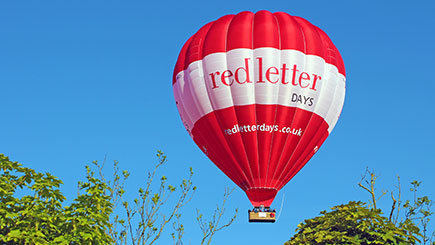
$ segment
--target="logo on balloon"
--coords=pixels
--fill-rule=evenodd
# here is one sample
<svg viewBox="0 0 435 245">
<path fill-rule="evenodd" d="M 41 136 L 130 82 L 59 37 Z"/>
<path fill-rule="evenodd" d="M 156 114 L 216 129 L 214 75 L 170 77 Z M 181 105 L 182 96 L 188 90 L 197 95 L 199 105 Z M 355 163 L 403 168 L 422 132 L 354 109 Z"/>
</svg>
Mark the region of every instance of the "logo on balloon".
<svg viewBox="0 0 435 245">
<path fill-rule="evenodd" d="M 288 65 L 287 63 L 283 63 L 281 67 L 273 66 L 267 67 L 263 65 L 263 57 L 256 57 L 257 67 L 255 76 L 259 79 L 254 82 L 257 83 L 267 83 L 276 84 L 280 83 L 285 85 L 288 84 L 302 88 L 307 88 L 316 91 L 316 84 L 323 78 L 319 75 L 314 73 L 309 73 L 305 71 L 301 71 L 297 64 Z M 244 66 L 240 66 L 234 70 L 229 69 L 225 70 L 217 71 L 208 74 L 212 84 L 212 89 L 218 88 L 220 84 L 227 86 L 232 86 L 235 82 L 239 84 L 253 83 L 251 76 L 250 68 L 251 58 L 244 58 Z"/>
</svg>

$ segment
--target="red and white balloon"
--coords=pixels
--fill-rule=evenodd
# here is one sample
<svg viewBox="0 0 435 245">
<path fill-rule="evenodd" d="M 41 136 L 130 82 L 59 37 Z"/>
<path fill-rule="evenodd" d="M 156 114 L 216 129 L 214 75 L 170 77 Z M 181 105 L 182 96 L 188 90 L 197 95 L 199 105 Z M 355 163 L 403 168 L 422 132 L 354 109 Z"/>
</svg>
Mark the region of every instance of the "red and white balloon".
<svg viewBox="0 0 435 245">
<path fill-rule="evenodd" d="M 266 11 L 253 12 L 242 12 L 236 15 L 227 15 L 205 25 L 184 44 L 174 70 L 173 87 L 176 104 L 185 127 L 197 145 L 226 175 L 245 191 L 253 206 L 270 206 L 277 193 L 307 162 L 320 147 L 336 124 L 343 106 L 345 94 L 345 68 L 340 54 L 327 35 L 321 30 L 304 19 L 281 12 L 273 13 Z"/>
</svg>

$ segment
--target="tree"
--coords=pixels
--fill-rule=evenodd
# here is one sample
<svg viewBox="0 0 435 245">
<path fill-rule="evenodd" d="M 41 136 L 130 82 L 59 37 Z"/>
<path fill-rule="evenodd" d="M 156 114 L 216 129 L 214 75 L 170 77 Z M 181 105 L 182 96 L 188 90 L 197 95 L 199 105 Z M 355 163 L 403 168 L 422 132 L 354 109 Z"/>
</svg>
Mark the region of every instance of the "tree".
<svg viewBox="0 0 435 245">
<path fill-rule="evenodd" d="M 432 213 L 430 209 L 433 203 L 427 196 L 419 197 L 417 193 L 418 188 L 422 182 L 415 181 L 411 182 L 412 187 L 410 189 L 414 197 L 412 201 L 407 200 L 402 204 L 402 197 L 400 181 L 400 177 L 398 177 L 397 193 L 391 192 L 391 197 L 393 202 L 388 216 L 384 216 L 382 210 L 378 208 L 377 201 L 388 192 L 384 190 L 378 198 L 377 196 L 375 184 L 378 177 L 374 172 L 367 169 L 358 185 L 370 194 L 369 204 L 361 202 L 349 202 L 348 204 L 335 206 L 330 212 L 322 211 L 320 216 L 306 220 L 299 224 L 295 234 L 285 245 L 296 244 L 413 244 L 420 243 L 425 244 L 429 242 L 434 245 L 433 239 L 435 235 L 435 231 L 430 237 L 428 234 L 428 224 Z"/>
<path fill-rule="evenodd" d="M 16 162 L 10 161 L 8 157 L 0 153 L 0 242 L 7 244 L 107 244 L 114 242 L 106 232 L 109 225 L 109 217 L 112 212 L 112 206 L 104 192 L 107 188 L 104 182 L 92 176 L 91 171 L 87 168 L 86 181 L 78 183 L 80 192 L 70 206 L 62 206 L 66 198 L 59 190 L 62 181 L 48 173 L 39 173 Z M 18 198 L 20 189 L 23 196 Z"/>
<path fill-rule="evenodd" d="M 197 220 L 203 235 L 203 237 L 201 241 L 201 245 L 205 244 L 209 245 L 215 233 L 231 225 L 237 217 L 238 209 L 235 210 L 235 213 L 231 219 L 224 225 L 220 225 L 221 220 L 225 212 L 225 204 L 228 198 L 234 190 L 234 189 L 231 190 L 227 188 L 225 191 L 223 199 L 221 206 L 217 206 L 214 212 L 212 219 L 208 221 L 203 218 L 203 214 L 201 214 L 199 209 L 197 209 Z"/>
<path fill-rule="evenodd" d="M 152 244 L 159 239 L 168 223 L 172 222 L 174 228 L 178 233 L 179 240 L 181 240 L 184 228 L 180 222 L 181 213 L 180 209 L 189 203 L 195 193 L 196 189 L 191 180 L 193 173 L 192 167 L 189 170 L 189 176 L 181 181 L 179 185 L 178 197 L 171 199 L 173 194 L 177 191 L 176 187 L 167 183 L 167 176 L 161 176 L 157 185 L 157 190 L 152 190 L 155 186 L 156 174 L 159 168 L 167 162 L 167 157 L 163 152 L 159 151 L 157 153 L 158 162 L 152 171 L 148 172 L 148 176 L 144 188 L 139 188 L 138 193 L 138 197 L 133 200 L 133 204 L 127 201 L 123 200 L 124 188 L 124 184 L 130 174 L 126 171 L 122 171 L 122 176 L 119 175 L 118 163 L 114 162 L 114 171 L 112 180 L 106 180 L 103 174 L 104 161 L 101 166 L 95 160 L 94 163 L 98 170 L 100 178 L 110 187 L 108 195 L 115 208 L 120 201 L 126 213 L 123 219 L 121 215 L 116 215 L 112 216 L 111 221 L 112 225 L 109 230 L 109 234 L 117 244 Z M 165 213 L 163 209 L 170 210 Z"/>
<path fill-rule="evenodd" d="M 158 161 L 153 170 L 149 172 L 144 187 L 138 189 L 138 196 L 131 203 L 123 199 L 125 191 L 124 185 L 129 176 L 127 171 L 120 171 L 117 160 L 113 162 L 114 171 L 110 178 L 104 177 L 104 169 L 105 159 L 101 164 L 95 160 L 91 166 L 86 166 L 85 180 L 78 183 L 79 192 L 76 198 L 67 206 L 63 204 L 66 198 L 60 191 L 62 181 L 49 173 L 39 173 L 32 169 L 24 167 L 20 163 L 11 161 L 4 155 L 0 153 L 0 244 L 152 244 L 161 237 L 168 224 L 172 223 L 174 231 L 172 235 L 175 244 L 182 244 L 184 228 L 181 222 L 181 208 L 187 205 L 191 200 L 196 189 L 192 182 L 193 170 L 190 168 L 188 177 L 182 180 L 178 187 L 168 184 L 166 176 L 156 177 L 157 170 L 167 162 L 167 156 L 159 150 L 157 154 Z M 210 224 L 213 229 L 203 234 L 202 243 L 208 238 L 208 245 L 215 233 L 233 222 L 238 211 L 227 224 L 218 227 L 225 210 L 225 201 L 232 192 L 225 192 L 222 206 L 217 208 Z M 198 221 L 202 219 L 202 215 L 198 213 Z M 124 214 L 116 213 L 123 210 Z M 117 208 L 122 203 L 121 210 Z"/>
<path fill-rule="evenodd" d="M 172 223 L 173 233 L 171 234 L 175 244 L 183 244 L 182 240 L 184 233 L 184 227 L 181 221 L 182 212 L 180 210 L 190 202 L 196 190 L 192 182 L 193 171 L 190 167 L 188 177 L 183 179 L 177 187 L 167 183 L 167 177 L 163 175 L 158 179 L 156 175 L 160 167 L 167 163 L 167 157 L 163 152 L 159 151 L 157 153 L 158 162 L 152 171 L 148 172 L 148 177 L 144 188 L 139 188 L 138 193 L 138 197 L 134 199 L 132 203 L 124 200 L 122 195 L 125 193 L 124 184 L 130 174 L 126 171 L 122 171 L 122 177 L 119 173 L 118 163 L 115 161 L 112 180 L 106 180 L 103 174 L 104 161 L 101 165 L 95 161 L 94 163 L 98 170 L 100 178 L 110 187 L 108 195 L 115 207 L 121 202 L 126 214 L 124 218 L 119 215 L 115 215 L 111 217 L 111 224 L 114 224 L 110 228 L 109 233 L 116 244 L 153 244 L 162 234 L 168 223 Z M 216 207 L 213 217 L 210 221 L 206 221 L 201 213 L 197 209 L 197 220 L 203 233 L 202 244 L 207 240 L 207 244 L 210 244 L 214 234 L 226 227 L 230 226 L 237 216 L 237 208 L 234 215 L 226 224 L 219 226 L 225 212 L 225 204 L 232 191 L 227 189 L 224 194 L 222 205 Z M 154 183 L 157 179 L 159 183 Z"/>
<path fill-rule="evenodd" d="M 397 227 L 385 217 L 382 216 L 380 210 L 370 209 L 366 207 L 365 203 L 359 202 L 350 202 L 347 204 L 333 207 L 331 212 L 322 211 L 321 216 L 306 220 L 302 223 L 298 225 L 297 232 L 285 245 L 296 244 L 414 244 L 418 239 L 412 234 L 408 235 L 408 231 Z"/>
</svg>

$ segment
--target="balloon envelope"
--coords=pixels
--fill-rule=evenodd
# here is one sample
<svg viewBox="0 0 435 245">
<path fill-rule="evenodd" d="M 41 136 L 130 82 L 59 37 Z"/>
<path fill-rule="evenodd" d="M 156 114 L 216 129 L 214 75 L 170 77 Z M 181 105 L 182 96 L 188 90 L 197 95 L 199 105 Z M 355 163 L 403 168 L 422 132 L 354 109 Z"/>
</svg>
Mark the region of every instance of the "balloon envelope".
<svg viewBox="0 0 435 245">
<path fill-rule="evenodd" d="M 260 11 L 256 13 L 242 12 L 236 15 L 227 15 L 205 25 L 184 44 L 174 70 L 173 89 L 176 102 L 183 124 L 199 148 L 235 183 L 246 192 L 249 199 L 254 206 L 270 206 L 277 193 L 307 162 L 319 148 L 328 136 L 338 120 L 344 102 L 345 90 L 345 70 L 341 56 L 335 46 L 324 32 L 304 19 L 281 12 L 273 13 L 266 11 Z"/>
</svg>

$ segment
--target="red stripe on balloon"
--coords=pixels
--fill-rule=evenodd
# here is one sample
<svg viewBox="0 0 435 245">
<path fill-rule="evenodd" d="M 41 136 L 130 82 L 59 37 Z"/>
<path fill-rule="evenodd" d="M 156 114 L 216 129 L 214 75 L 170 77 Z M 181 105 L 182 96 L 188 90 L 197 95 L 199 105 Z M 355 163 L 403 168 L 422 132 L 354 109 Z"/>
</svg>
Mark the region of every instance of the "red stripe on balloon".
<svg viewBox="0 0 435 245">
<path fill-rule="evenodd" d="M 226 49 L 227 51 L 240 48 L 253 49 L 253 37 L 252 33 L 253 25 L 254 14 L 251 12 L 245 11 L 247 12 L 242 12 L 234 16 L 229 26 L 227 36 L 227 45 Z"/>
<path fill-rule="evenodd" d="M 316 145 L 318 150 L 321 136 L 328 132 L 328 127 L 327 123 L 323 120 L 321 120 L 313 114 L 313 116 L 309 121 L 303 134 L 300 140 L 294 149 L 292 153 L 290 158 L 287 163 L 283 162 L 281 164 L 286 166 L 281 173 L 276 173 L 280 175 L 275 175 L 275 179 L 279 180 L 281 182 L 278 188 L 281 188 L 290 181 L 289 176 L 294 176 L 307 162 L 316 151 L 315 149 Z"/>
<path fill-rule="evenodd" d="M 318 32 L 316 27 L 306 20 L 300 17 L 294 17 L 294 18 L 299 25 L 300 28 L 303 33 L 303 37 L 305 48 L 304 53 L 308 55 L 315 55 L 321 57 L 325 59 L 325 48 L 319 33 Z"/>
<path fill-rule="evenodd" d="M 222 17 L 215 21 L 209 23 L 203 27 L 190 39 L 186 42 L 181 51 L 174 72 L 173 84 L 176 82 L 175 75 L 187 68 L 192 62 L 203 59 L 207 55 L 219 52 L 224 52 L 239 48 L 247 48 L 252 49 L 266 47 L 275 48 L 283 50 L 289 49 L 293 50 L 297 50 L 309 55 L 315 55 L 323 58 L 326 62 L 336 66 L 341 74 L 345 75 L 345 68 L 340 54 L 337 49 L 327 35 L 317 27 L 301 17 L 292 16 L 282 12 L 273 13 L 264 10 L 256 13 L 248 12 L 242 12 L 236 15 L 227 15 Z"/>
<path fill-rule="evenodd" d="M 277 22 L 273 14 L 268 11 L 263 10 L 256 13 L 254 17 L 254 26 L 253 30 L 254 44 L 254 49 L 257 48 L 269 47 L 278 49 L 280 48 L 279 37 L 279 30 Z"/>
<path fill-rule="evenodd" d="M 188 65 L 196 61 L 201 60 L 203 56 L 202 56 L 204 45 L 204 41 L 205 37 L 210 30 L 213 24 L 213 22 L 202 27 L 193 37 L 191 41 L 189 46 L 186 51 L 185 60 L 184 70 L 188 68 Z"/>
<path fill-rule="evenodd" d="M 236 106 L 215 111 L 208 114 L 197 121 L 192 130 L 193 138 L 198 145 L 221 170 L 246 192 L 254 207 L 260 204 L 267 205 L 272 202 L 278 190 L 282 188 L 292 175 L 303 167 L 313 154 L 315 146 L 320 147 L 324 136 L 328 131 L 327 123 L 319 116 L 311 112 L 297 108 L 278 105 L 248 105 L 244 106 Z M 249 143 L 249 138 L 255 139 L 257 134 L 265 136 L 258 138 L 257 144 Z M 278 114 L 277 119 L 269 116 L 263 116 L 271 111 Z M 253 166 L 257 166 L 257 161 L 260 166 L 266 166 L 265 171 L 262 167 L 259 172 L 254 170 Z M 269 158 L 261 157 L 263 149 L 267 149 Z M 290 133 L 283 132 L 284 127 L 291 127 Z M 265 119 L 255 119 L 252 114 L 260 116 Z M 256 125 L 256 131 L 251 127 Z M 277 132 L 273 127 L 277 126 Z"/>
<path fill-rule="evenodd" d="M 271 188 L 252 188 L 245 191 L 246 195 L 247 193 L 248 198 L 251 202 L 254 207 L 258 207 L 262 205 L 266 207 L 270 207 L 278 191 L 277 189 Z"/>
<path fill-rule="evenodd" d="M 321 28 L 316 27 L 319 34 L 323 41 L 324 45 L 328 52 L 327 51 L 327 56 L 325 59 L 326 62 L 335 66 L 338 68 L 339 73 L 345 75 L 345 68 L 343 60 L 341 55 L 336 47 L 326 33 L 320 29 Z"/>
<path fill-rule="evenodd" d="M 236 184 L 242 189 L 246 189 L 253 184 L 252 181 L 252 176 L 247 176 L 246 170 L 241 167 L 238 158 L 237 160 L 231 152 L 234 150 L 227 142 L 227 140 L 221 132 L 219 123 L 214 113 L 209 113 L 209 114 L 200 119 L 195 125 L 196 125 L 192 130 L 192 138 L 199 147 L 215 164 L 219 169 L 223 172 Z"/>
<path fill-rule="evenodd" d="M 281 184 L 278 188 L 280 189 L 284 187 L 305 165 L 312 157 L 317 151 L 318 148 L 315 149 L 317 150 L 313 150 L 313 147 L 322 145 L 326 139 L 329 135 L 328 131 L 320 131 L 319 129 L 319 135 L 322 135 L 321 136 L 317 141 L 313 139 L 313 142 L 312 147 L 307 147 L 307 148 L 300 158 L 300 161 L 294 164 L 295 168 L 290 172 L 282 178 L 283 180 Z"/>
<path fill-rule="evenodd" d="M 205 38 L 204 43 L 202 58 L 210 54 L 215 53 L 222 52 L 226 52 L 227 36 L 228 28 L 234 16 L 235 15 L 227 15 L 220 18 L 213 23 L 210 29 Z"/>
<path fill-rule="evenodd" d="M 278 12 L 274 14 L 279 25 L 279 29 L 281 40 L 281 49 L 283 50 L 287 49 L 296 50 L 304 52 L 304 37 L 300 27 L 298 23 L 293 16 L 283 12 Z"/>
<path fill-rule="evenodd" d="M 175 84 L 176 80 L 176 75 L 181 71 L 183 71 L 186 64 L 185 60 L 186 58 L 186 52 L 189 47 L 192 40 L 194 36 L 193 36 L 189 38 L 183 46 L 178 57 L 178 59 L 175 66 L 173 74 L 173 84 Z"/>
</svg>

